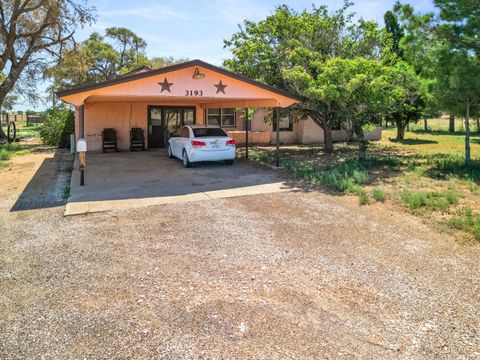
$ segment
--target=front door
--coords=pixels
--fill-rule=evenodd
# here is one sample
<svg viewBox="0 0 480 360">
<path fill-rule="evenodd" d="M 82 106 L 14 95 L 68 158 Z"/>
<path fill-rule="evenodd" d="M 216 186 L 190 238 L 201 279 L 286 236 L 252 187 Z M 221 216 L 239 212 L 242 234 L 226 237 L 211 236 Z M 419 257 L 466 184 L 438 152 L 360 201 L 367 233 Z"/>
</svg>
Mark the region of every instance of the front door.
<svg viewBox="0 0 480 360">
<path fill-rule="evenodd" d="M 184 125 L 188 125 L 195 124 L 195 108 L 192 107 L 148 106 L 148 120 L 149 124 L 148 135 L 148 148 L 165 148 L 168 141 L 169 136 L 179 128 Z"/>
<path fill-rule="evenodd" d="M 148 133 L 148 148 L 161 148 L 165 147 L 163 125 L 163 118 L 162 109 L 158 107 L 149 107 L 149 115 L 148 122 L 149 120 Z"/>
</svg>

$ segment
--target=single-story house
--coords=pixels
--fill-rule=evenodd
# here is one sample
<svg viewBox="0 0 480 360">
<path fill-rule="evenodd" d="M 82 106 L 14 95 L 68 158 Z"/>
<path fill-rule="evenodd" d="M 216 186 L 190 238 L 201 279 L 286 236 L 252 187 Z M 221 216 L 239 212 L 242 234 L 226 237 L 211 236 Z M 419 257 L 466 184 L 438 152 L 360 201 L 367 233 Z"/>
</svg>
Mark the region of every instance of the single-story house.
<svg viewBox="0 0 480 360">
<path fill-rule="evenodd" d="M 169 134 L 181 126 L 189 124 L 201 124 L 216 125 L 225 128 L 239 144 L 244 143 L 246 124 L 249 123 L 249 142 L 260 144 L 274 143 L 276 138 L 276 121 L 265 120 L 272 118 L 267 116 L 274 108 L 278 108 L 280 143 L 322 143 L 324 139 L 323 130 L 310 119 L 295 122 L 287 108 L 300 101 L 297 97 L 284 91 L 244 77 L 200 60 L 194 60 L 153 70 L 143 67 L 111 80 L 57 92 L 60 99 L 76 107 L 75 122 L 75 138 L 86 138 L 89 151 L 97 151 L 102 149 L 101 131 L 105 128 L 114 128 L 117 134 L 118 148 L 123 151 L 130 148 L 130 128 L 143 128 L 146 135 L 146 148 L 162 148 L 166 146 Z M 346 135 L 343 130 L 335 130 L 334 140 L 343 140 Z M 246 119 L 244 108 L 256 109 L 251 119 Z M 372 140 L 379 138 L 381 129 L 369 135 Z"/>
</svg>

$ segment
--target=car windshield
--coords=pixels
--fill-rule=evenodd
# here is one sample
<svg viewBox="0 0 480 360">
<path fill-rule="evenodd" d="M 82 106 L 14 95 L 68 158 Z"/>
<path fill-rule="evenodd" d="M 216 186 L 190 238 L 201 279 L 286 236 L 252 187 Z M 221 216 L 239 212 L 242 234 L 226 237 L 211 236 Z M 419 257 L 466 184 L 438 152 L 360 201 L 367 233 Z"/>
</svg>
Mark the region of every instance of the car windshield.
<svg viewBox="0 0 480 360">
<path fill-rule="evenodd" d="M 196 137 L 226 137 L 228 136 L 226 132 L 223 129 L 219 128 L 194 128 L 193 130 L 195 138 Z"/>
</svg>

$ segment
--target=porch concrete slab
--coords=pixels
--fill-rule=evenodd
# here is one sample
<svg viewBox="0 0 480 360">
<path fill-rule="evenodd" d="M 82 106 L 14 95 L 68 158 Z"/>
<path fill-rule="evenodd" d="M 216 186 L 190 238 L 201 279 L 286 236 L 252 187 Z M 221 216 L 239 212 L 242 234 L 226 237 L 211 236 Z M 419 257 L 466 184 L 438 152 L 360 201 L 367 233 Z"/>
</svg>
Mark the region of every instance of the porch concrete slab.
<svg viewBox="0 0 480 360">
<path fill-rule="evenodd" d="M 78 168 L 78 159 L 76 159 L 71 181 L 70 194 L 66 207 L 65 215 L 75 215 L 94 212 L 185 202 L 202 201 L 206 200 L 287 191 L 293 190 L 290 186 L 284 183 L 277 173 L 258 164 L 238 160 L 233 166 L 228 166 L 221 163 L 199 163 L 188 169 L 184 168 L 179 160 L 168 158 L 164 150 L 146 152 L 97 153 L 87 154 L 85 177 L 85 187 L 79 184 L 80 174 Z"/>
</svg>

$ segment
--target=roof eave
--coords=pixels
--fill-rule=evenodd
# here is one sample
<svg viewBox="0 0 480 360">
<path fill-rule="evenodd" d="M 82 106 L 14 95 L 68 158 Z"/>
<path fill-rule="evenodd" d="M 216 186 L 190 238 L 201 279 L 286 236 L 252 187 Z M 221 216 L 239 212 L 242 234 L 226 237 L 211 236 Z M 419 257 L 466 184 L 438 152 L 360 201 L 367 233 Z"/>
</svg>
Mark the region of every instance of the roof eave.
<svg viewBox="0 0 480 360">
<path fill-rule="evenodd" d="M 109 80 L 94 84 L 80 86 L 69 89 L 60 90 L 55 92 L 59 98 L 105 87 L 119 84 L 165 73 L 190 67 L 195 66 L 200 66 L 213 71 L 219 72 L 225 75 L 233 78 L 281 95 L 298 101 L 302 101 L 301 97 L 283 90 L 267 85 L 252 79 L 247 78 L 217 66 L 210 64 L 198 59 L 197 59 L 148 71 L 142 72 L 125 77 L 120 77 L 115 79 Z"/>
</svg>

